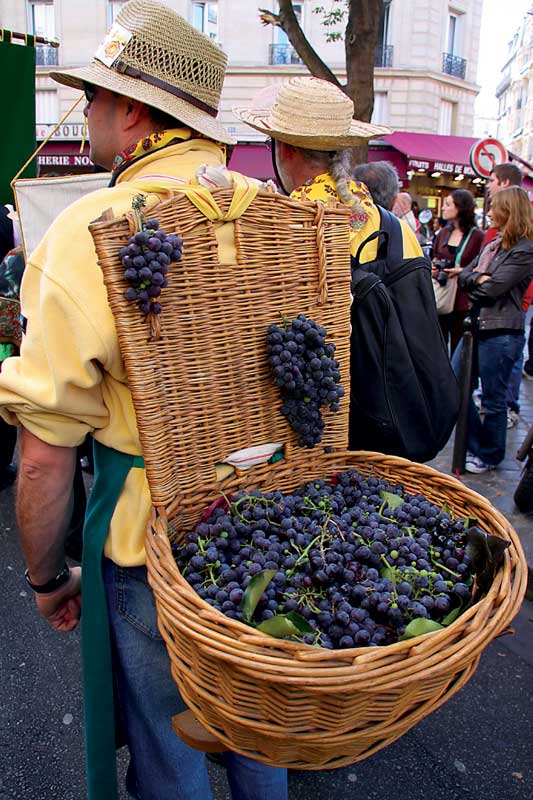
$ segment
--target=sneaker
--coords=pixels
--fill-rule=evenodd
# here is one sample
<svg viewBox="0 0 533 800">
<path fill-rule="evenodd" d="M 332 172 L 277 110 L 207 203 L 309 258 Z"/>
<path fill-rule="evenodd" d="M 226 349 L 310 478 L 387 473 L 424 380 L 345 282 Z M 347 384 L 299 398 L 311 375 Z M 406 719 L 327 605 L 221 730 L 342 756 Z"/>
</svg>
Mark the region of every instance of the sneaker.
<svg viewBox="0 0 533 800">
<path fill-rule="evenodd" d="M 480 458 L 468 452 L 465 467 L 467 472 L 475 474 L 481 474 L 495 469 L 495 466 L 485 464 Z"/>
<path fill-rule="evenodd" d="M 525 366 L 522 370 L 522 375 L 526 380 L 533 381 L 533 374 L 530 374 L 527 370 L 526 372 Z"/>
<path fill-rule="evenodd" d="M 515 426 L 519 421 L 519 416 L 518 412 L 512 409 L 507 409 L 507 428 L 509 429 Z"/>
</svg>

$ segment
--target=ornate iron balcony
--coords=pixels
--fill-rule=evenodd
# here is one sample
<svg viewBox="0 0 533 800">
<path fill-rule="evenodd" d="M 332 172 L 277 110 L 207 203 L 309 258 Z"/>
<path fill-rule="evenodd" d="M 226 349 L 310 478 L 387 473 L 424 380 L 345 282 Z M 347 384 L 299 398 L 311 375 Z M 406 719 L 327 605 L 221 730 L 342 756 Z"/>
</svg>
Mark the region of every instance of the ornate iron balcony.
<svg viewBox="0 0 533 800">
<path fill-rule="evenodd" d="M 393 66 L 393 49 L 394 49 L 392 45 L 387 45 L 385 46 L 380 46 L 376 47 L 374 57 L 374 66 L 382 68 L 389 68 Z"/>
<path fill-rule="evenodd" d="M 58 48 L 47 45 L 36 44 L 36 66 L 54 66 L 58 65 Z"/>
<path fill-rule="evenodd" d="M 461 79 L 465 79 L 467 60 L 449 53 L 443 53 L 443 60 L 442 71 L 447 74 Z"/>
<path fill-rule="evenodd" d="M 290 44 L 271 44 L 269 52 L 269 65 L 294 65 L 303 63 L 296 51 Z"/>
</svg>

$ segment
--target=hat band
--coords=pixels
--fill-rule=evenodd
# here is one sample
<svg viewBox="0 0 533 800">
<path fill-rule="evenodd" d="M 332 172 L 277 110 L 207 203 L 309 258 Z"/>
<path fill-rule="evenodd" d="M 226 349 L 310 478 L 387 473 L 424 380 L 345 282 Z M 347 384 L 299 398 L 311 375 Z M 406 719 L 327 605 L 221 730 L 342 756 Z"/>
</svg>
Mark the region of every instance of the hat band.
<svg viewBox="0 0 533 800">
<path fill-rule="evenodd" d="M 140 80 L 163 90 L 185 101 L 215 118 L 218 116 L 218 109 L 212 107 L 197 98 L 186 92 L 160 79 L 143 72 L 137 68 L 129 66 L 124 61 L 116 61 L 112 68 L 121 73 Z"/>
</svg>

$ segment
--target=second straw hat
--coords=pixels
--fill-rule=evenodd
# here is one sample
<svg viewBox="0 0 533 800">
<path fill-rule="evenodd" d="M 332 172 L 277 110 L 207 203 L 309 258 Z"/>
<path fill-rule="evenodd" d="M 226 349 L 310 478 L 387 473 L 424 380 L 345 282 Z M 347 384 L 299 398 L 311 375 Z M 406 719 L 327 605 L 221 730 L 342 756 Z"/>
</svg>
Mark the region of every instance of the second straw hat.
<svg viewBox="0 0 533 800">
<path fill-rule="evenodd" d="M 232 109 L 236 117 L 257 130 L 271 137 L 299 147 L 315 150 L 333 150 L 354 147 L 371 138 L 387 134 L 392 132 L 390 128 L 353 119 L 354 104 L 345 93 L 331 82 L 309 76 L 293 77 L 281 85 L 274 103 L 270 108 L 239 107 Z"/>
</svg>

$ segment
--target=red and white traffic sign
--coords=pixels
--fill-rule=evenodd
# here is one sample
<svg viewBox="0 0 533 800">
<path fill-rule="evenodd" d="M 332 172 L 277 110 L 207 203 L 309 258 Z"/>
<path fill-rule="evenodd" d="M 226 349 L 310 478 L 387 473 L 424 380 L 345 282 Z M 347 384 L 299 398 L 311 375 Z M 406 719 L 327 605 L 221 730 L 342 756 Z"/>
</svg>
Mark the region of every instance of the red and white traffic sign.
<svg viewBox="0 0 533 800">
<path fill-rule="evenodd" d="M 506 162 L 509 158 L 505 147 L 499 140 L 489 137 L 478 141 L 472 147 L 470 151 L 470 163 L 474 171 L 479 177 L 488 178 L 496 165 Z"/>
</svg>

